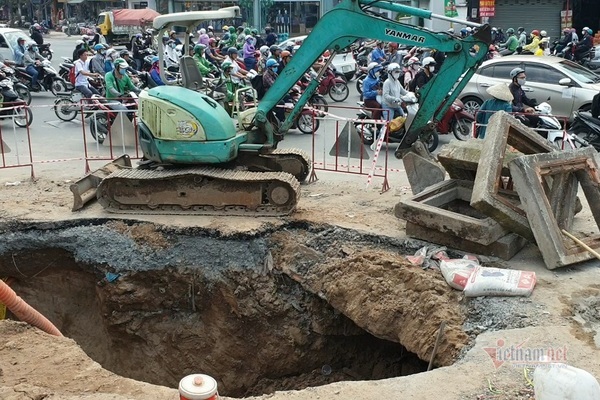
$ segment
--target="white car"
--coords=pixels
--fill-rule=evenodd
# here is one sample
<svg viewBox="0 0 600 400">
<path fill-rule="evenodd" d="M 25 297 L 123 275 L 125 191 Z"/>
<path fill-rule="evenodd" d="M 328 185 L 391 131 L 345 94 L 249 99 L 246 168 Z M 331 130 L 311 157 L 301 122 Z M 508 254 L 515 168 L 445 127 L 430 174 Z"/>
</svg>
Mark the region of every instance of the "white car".
<svg viewBox="0 0 600 400">
<path fill-rule="evenodd" d="M 356 72 L 356 62 L 351 51 L 346 53 L 342 53 L 336 54 L 331 64 L 335 67 L 336 71 L 341 73 L 345 76 L 347 80 L 351 80 Z M 277 45 L 283 50 L 284 50 L 290 46 L 293 46 L 294 53 L 297 50 L 306 38 L 306 36 L 302 36 L 291 38 Z"/>
</svg>

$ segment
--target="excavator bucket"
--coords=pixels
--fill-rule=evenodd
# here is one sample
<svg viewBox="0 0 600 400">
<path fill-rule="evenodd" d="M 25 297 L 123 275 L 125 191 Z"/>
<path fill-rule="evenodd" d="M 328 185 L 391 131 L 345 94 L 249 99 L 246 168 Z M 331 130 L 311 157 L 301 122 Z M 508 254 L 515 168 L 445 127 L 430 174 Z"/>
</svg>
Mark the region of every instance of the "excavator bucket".
<svg viewBox="0 0 600 400">
<path fill-rule="evenodd" d="M 131 168 L 132 166 L 130 157 L 125 154 L 100 168 L 90 173 L 73 184 L 70 187 L 74 197 L 74 202 L 72 211 L 76 211 L 84 207 L 85 204 L 96 198 L 96 194 L 97 188 L 103 179 L 116 171 L 125 168 Z"/>
</svg>

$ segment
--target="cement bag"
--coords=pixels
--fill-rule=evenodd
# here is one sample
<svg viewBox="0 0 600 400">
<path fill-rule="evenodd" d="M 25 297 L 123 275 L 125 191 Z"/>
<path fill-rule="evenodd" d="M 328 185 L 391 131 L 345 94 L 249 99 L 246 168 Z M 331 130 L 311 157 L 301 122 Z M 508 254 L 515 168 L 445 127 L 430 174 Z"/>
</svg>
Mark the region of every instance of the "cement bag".
<svg viewBox="0 0 600 400">
<path fill-rule="evenodd" d="M 472 273 L 465 287 L 464 292 L 467 297 L 490 296 L 530 296 L 536 283 L 536 277 L 535 272 L 503 269 L 477 266 Z"/>
<path fill-rule="evenodd" d="M 477 260 L 461 259 L 450 259 L 441 261 L 440 265 L 440 269 L 445 280 L 453 289 L 464 290 L 466 284 L 472 273 L 479 264 Z"/>
</svg>

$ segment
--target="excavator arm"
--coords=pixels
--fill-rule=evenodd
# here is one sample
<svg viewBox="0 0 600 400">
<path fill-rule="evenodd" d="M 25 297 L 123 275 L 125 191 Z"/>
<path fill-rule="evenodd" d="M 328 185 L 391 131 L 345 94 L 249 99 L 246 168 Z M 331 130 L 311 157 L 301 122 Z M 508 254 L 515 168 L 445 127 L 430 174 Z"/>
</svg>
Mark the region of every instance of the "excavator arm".
<svg viewBox="0 0 600 400">
<path fill-rule="evenodd" d="M 419 110 L 400 148 L 410 148 L 423 132 L 432 127 L 431 121 L 437 121 L 446 111 L 484 60 L 491 40 L 491 28 L 487 25 L 482 26 L 475 35 L 462 39 L 446 33 L 437 33 L 418 27 L 401 23 L 370 13 L 367 8 L 373 7 L 429 19 L 433 17 L 469 25 L 478 25 L 465 21 L 433 15 L 430 11 L 414 8 L 388 1 L 345 0 L 322 17 L 286 66 L 271 88 L 267 92 L 259 104 L 255 117 L 255 125 L 267 139 L 264 147 L 275 147 L 290 127 L 296 115 L 300 112 L 319 85 L 319 79 L 312 80 L 292 112 L 279 127 L 266 121 L 270 112 L 326 49 L 336 52 L 347 47 L 358 38 L 365 37 L 407 45 L 434 49 L 446 53 L 446 59 L 438 73 L 419 92 Z"/>
</svg>

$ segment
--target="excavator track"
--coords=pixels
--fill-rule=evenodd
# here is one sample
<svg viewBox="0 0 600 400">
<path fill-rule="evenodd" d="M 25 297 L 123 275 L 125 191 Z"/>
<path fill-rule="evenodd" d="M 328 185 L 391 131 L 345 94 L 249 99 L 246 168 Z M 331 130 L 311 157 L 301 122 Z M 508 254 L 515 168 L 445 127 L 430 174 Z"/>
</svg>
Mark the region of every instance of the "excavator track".
<svg viewBox="0 0 600 400">
<path fill-rule="evenodd" d="M 311 160 L 307 153 L 299 149 L 275 149 L 267 153 L 262 154 L 254 152 L 240 152 L 237 161 L 237 165 L 256 171 L 282 171 L 292 174 L 298 181 L 302 182 L 306 180 L 310 172 L 311 164 Z"/>
<path fill-rule="evenodd" d="M 310 172 L 311 164 L 310 156 L 302 150 L 293 148 L 288 149 L 277 149 L 273 150 L 270 154 L 275 156 L 279 164 L 282 165 L 284 171 L 289 171 L 285 164 L 291 162 L 302 167 L 299 167 L 300 171 L 292 173 L 298 181 L 303 182 L 308 176 Z"/>
<path fill-rule="evenodd" d="M 98 201 L 108 211 L 117 213 L 140 214 L 225 215 L 232 216 L 281 216 L 290 214 L 295 208 L 300 196 L 300 184 L 294 176 L 285 172 L 257 172 L 212 168 L 193 167 L 168 170 L 126 169 L 117 171 L 102 180 L 97 190 Z"/>
</svg>

